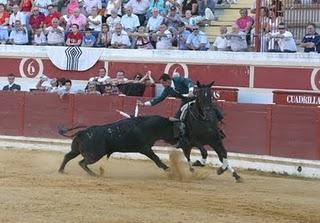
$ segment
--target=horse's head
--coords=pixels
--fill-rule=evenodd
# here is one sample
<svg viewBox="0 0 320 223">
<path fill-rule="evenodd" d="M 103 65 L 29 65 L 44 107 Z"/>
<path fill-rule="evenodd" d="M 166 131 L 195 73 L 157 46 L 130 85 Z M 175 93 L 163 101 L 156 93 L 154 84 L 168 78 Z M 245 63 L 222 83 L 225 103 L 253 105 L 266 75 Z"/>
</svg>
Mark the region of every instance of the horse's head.
<svg viewBox="0 0 320 223">
<path fill-rule="evenodd" d="M 210 120 L 214 119 L 213 116 L 215 114 L 213 110 L 213 106 L 214 106 L 212 101 L 213 97 L 213 94 L 211 90 L 211 86 L 215 83 L 214 82 L 210 82 L 212 83 L 205 85 L 206 84 L 201 84 L 198 80 L 197 83 L 197 87 L 195 91 L 196 100 L 196 104 L 201 116 L 206 120 Z"/>
</svg>

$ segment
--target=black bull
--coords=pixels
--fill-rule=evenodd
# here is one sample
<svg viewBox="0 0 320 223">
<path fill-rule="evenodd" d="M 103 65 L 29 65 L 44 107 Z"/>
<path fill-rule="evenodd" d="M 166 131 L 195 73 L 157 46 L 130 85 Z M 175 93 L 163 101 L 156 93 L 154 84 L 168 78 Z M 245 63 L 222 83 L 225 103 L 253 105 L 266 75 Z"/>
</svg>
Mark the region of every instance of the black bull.
<svg viewBox="0 0 320 223">
<path fill-rule="evenodd" d="M 65 155 L 64 159 L 58 172 L 63 173 L 66 164 L 80 154 L 85 158 L 78 163 L 89 175 L 97 175 L 86 166 L 92 164 L 99 160 L 104 156 L 110 157 L 111 154 L 115 152 L 128 153 L 139 153 L 143 154 L 155 162 L 157 166 L 165 170 L 168 168 L 151 149 L 157 140 L 163 140 L 170 144 L 176 144 L 177 140 L 174 136 L 174 127 L 175 123 L 169 119 L 159 116 L 146 116 L 140 117 L 126 119 L 110 124 L 98 126 L 93 126 L 77 132 L 70 136 L 74 136 L 71 146 L 71 151 Z M 67 136 L 66 133 L 73 129 L 64 129 L 60 128 L 58 132 L 62 135 Z"/>
</svg>

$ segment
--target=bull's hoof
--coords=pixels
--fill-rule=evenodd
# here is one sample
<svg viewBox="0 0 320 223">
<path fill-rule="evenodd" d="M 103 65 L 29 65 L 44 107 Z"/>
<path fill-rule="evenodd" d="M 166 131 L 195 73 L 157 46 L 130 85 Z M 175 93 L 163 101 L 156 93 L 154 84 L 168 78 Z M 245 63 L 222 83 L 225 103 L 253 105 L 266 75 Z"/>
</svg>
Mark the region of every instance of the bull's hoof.
<svg viewBox="0 0 320 223">
<path fill-rule="evenodd" d="M 227 169 L 228 168 L 223 168 L 221 167 L 217 170 L 217 174 L 220 175 L 224 173 Z"/>
<path fill-rule="evenodd" d="M 193 166 L 202 167 L 206 166 L 203 164 L 198 160 L 196 161 L 191 165 Z"/>
<path fill-rule="evenodd" d="M 231 175 L 234 177 L 237 183 L 238 181 L 239 183 L 242 182 L 242 178 L 235 172 Z"/>
<path fill-rule="evenodd" d="M 64 170 L 63 169 L 59 169 L 58 171 L 60 174 L 64 174 Z"/>
</svg>

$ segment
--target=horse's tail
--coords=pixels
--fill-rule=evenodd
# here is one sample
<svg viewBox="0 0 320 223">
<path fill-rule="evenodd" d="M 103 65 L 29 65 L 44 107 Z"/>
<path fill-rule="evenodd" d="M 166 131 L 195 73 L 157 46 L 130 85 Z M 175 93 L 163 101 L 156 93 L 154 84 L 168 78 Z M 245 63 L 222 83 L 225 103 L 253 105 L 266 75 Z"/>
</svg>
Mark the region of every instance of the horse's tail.
<svg viewBox="0 0 320 223">
<path fill-rule="evenodd" d="M 65 134 L 73 130 L 87 128 L 87 126 L 81 126 L 83 125 L 76 126 L 72 128 L 67 129 L 67 127 L 66 129 L 63 125 L 59 125 L 61 126 L 58 126 L 58 133 L 63 136 L 69 138 L 71 138 L 78 134 L 79 131 L 78 131 L 73 134 L 69 135 Z"/>
</svg>

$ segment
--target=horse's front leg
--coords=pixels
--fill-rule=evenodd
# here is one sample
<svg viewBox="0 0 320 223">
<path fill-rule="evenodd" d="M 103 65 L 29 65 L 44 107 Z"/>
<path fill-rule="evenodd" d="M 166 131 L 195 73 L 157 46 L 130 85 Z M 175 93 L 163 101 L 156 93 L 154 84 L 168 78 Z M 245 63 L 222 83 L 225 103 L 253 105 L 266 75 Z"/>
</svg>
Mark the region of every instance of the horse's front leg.
<svg viewBox="0 0 320 223">
<path fill-rule="evenodd" d="M 181 149 L 183 149 L 183 152 L 188 162 L 189 166 L 189 170 L 192 172 L 194 171 L 194 167 L 193 169 L 192 164 L 190 158 L 191 151 L 192 147 L 190 146 L 186 147 Z"/>
</svg>

